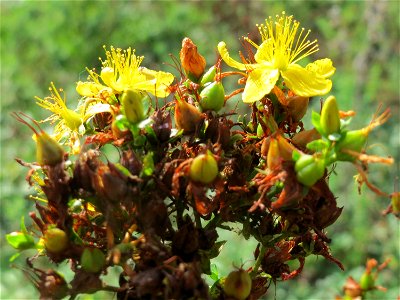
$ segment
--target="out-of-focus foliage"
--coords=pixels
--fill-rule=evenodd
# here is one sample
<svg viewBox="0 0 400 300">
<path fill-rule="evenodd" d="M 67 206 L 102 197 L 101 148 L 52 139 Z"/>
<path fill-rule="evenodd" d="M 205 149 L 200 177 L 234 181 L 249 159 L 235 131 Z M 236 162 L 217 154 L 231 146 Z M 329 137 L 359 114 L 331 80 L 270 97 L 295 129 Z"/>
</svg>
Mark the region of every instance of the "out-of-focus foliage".
<svg viewBox="0 0 400 300">
<path fill-rule="evenodd" d="M 68 101 L 74 102 L 78 97 L 71 82 L 85 79 L 87 75 L 82 66 L 101 66 L 94 58 L 103 54 L 102 44 L 125 48 L 132 46 L 145 58 L 144 64 L 149 67 L 153 64 L 172 63 L 169 52 L 177 56 L 182 38 L 189 35 L 210 64 L 217 59 L 216 44 L 222 39 L 230 45 L 240 45 L 239 39 L 243 33 L 253 34 L 256 30 L 254 24 L 263 22 L 265 17 L 286 10 L 287 14 L 294 14 L 304 27 L 312 29 L 312 38 L 317 37 L 322 45 L 317 57 L 330 57 L 338 70 L 333 78 L 336 96 L 342 110 L 353 109 L 357 110 L 356 123 L 367 125 L 380 102 L 385 107 L 391 107 L 393 118 L 373 134 L 372 139 L 383 142 L 372 149 L 377 154 L 390 153 L 399 162 L 399 117 L 399 3 L 395 1 L 371 1 L 359 2 L 337 1 L 282 1 L 274 3 L 267 1 L 165 1 L 143 1 L 127 2 L 113 1 L 1 2 L 1 99 L 1 166 L 0 170 L 1 190 L 1 239 L 4 246 L 4 234 L 17 227 L 21 216 L 33 206 L 33 202 L 23 200 L 28 193 L 24 179 L 24 170 L 12 160 L 18 156 L 28 161 L 33 160 L 34 144 L 27 129 L 10 117 L 10 112 L 22 110 L 37 119 L 47 117 L 34 103 L 34 96 L 47 97 L 50 80 L 66 91 Z M 339 293 L 348 275 L 360 277 L 364 263 L 369 256 L 383 262 L 387 258 L 392 258 L 391 264 L 379 276 L 389 290 L 385 295 L 378 291 L 368 299 L 397 298 L 400 284 L 396 275 L 399 268 L 398 245 L 399 236 L 398 223 L 394 218 L 381 216 L 378 212 L 385 209 L 383 201 L 365 189 L 360 197 L 350 179 L 352 172 L 342 167 L 335 176 L 331 176 L 332 189 L 338 197 L 339 205 L 344 205 L 344 210 L 338 222 L 327 230 L 335 232 L 332 247 L 333 254 L 348 268 L 343 272 L 324 261 L 307 261 L 308 266 L 299 280 L 277 284 L 277 299 L 325 299 Z M 1 246 L 1 297 L 19 299 L 34 297 L 34 291 L 21 282 L 22 272 L 8 269 L 8 260 L 12 254 L 11 247 Z M 371 168 L 375 182 L 389 192 L 393 190 L 399 163 L 388 171 L 378 167 Z M 220 260 L 215 262 L 222 275 L 226 275 L 234 263 L 240 266 L 242 253 L 228 248 L 223 250 Z M 319 100 L 313 99 L 314 110 L 319 110 Z M 245 247 L 248 241 L 236 241 Z M 177 71 L 166 66 L 166 71 Z"/>
</svg>

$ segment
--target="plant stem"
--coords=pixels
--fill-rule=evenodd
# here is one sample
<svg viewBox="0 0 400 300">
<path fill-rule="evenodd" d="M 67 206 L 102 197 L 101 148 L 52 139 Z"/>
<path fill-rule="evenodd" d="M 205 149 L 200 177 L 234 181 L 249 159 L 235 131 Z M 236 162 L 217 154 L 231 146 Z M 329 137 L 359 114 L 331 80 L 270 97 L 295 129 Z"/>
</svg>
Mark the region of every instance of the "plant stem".
<svg viewBox="0 0 400 300">
<path fill-rule="evenodd" d="M 251 277 L 254 277 L 257 273 L 260 266 L 265 253 L 267 248 L 262 244 L 261 243 L 261 248 L 258 256 L 252 271 L 251 270 L 251 274 L 250 272 Z"/>
</svg>

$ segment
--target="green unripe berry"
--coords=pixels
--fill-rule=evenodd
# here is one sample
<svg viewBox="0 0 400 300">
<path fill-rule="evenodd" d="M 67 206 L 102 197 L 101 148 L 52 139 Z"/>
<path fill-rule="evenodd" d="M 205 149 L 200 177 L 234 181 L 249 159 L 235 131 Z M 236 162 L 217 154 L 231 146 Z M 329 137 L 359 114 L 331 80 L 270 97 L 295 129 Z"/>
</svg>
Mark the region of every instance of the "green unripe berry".
<svg viewBox="0 0 400 300">
<path fill-rule="evenodd" d="M 221 82 L 213 82 L 208 84 L 207 84 L 200 94 L 201 99 L 200 100 L 200 105 L 203 110 L 213 110 L 217 112 L 218 111 L 224 106 L 225 100 L 225 93 L 224 88 Z"/>
<path fill-rule="evenodd" d="M 68 244 L 68 237 L 65 231 L 62 230 L 58 228 L 50 228 L 45 232 L 44 237 L 44 243 L 46 250 L 52 253 L 58 254 L 62 252 L 67 248 Z"/>
<path fill-rule="evenodd" d="M 206 154 L 201 154 L 194 158 L 191 164 L 190 169 L 189 175 L 191 180 L 205 184 L 208 184 L 214 181 L 218 174 L 218 165 L 213 155 L 209 150 Z"/>
<path fill-rule="evenodd" d="M 229 274 L 225 280 L 223 288 L 226 295 L 231 296 L 239 300 L 243 300 L 247 298 L 250 294 L 252 285 L 252 281 L 250 275 L 245 270 L 240 269 L 240 270 L 233 271 Z"/>
<path fill-rule="evenodd" d="M 80 260 L 82 268 L 84 271 L 92 273 L 96 273 L 100 272 L 103 268 L 105 264 L 105 256 L 101 250 L 97 248 L 85 248 L 81 256 L 81 260 Z"/>
<path fill-rule="evenodd" d="M 311 155 L 304 154 L 296 161 L 295 165 L 296 177 L 299 182 L 308 187 L 313 186 L 319 179 L 323 177 L 325 170 L 325 164 L 323 160 L 315 157 Z"/>
</svg>

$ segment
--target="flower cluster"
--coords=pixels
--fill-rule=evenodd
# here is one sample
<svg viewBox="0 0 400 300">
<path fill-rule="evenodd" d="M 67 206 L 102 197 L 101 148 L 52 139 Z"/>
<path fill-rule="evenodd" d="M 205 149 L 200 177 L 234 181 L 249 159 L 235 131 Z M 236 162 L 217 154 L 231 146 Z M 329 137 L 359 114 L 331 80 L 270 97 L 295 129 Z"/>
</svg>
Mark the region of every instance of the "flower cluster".
<svg viewBox="0 0 400 300">
<path fill-rule="evenodd" d="M 349 130 L 350 117 L 356 113 L 340 111 L 335 96 L 327 96 L 320 113 L 312 112 L 313 128 L 305 129 L 302 121 L 312 97 L 328 94 L 333 86 L 330 78 L 335 71 L 331 59 L 324 58 L 301 67 L 300 60 L 318 51 L 317 41 L 308 40 L 310 32 L 300 28 L 299 22 L 284 13 L 258 26 L 262 41 L 260 45 L 246 37 L 248 57 L 241 54 L 241 63 L 231 57 L 224 41 L 217 44 L 220 57 L 215 65 L 209 66 L 189 37 L 183 40 L 180 53 L 179 78 L 167 72 L 151 70 L 141 66 L 144 58 L 136 55 L 133 49 L 106 48 L 106 59 L 101 61 L 101 71 L 87 69 L 89 76 L 87 82 L 77 82 L 76 90 L 80 96 L 75 109 L 68 108 L 65 94 L 51 83 L 49 97 L 36 98 L 37 104 L 54 114 L 43 121 L 55 125 L 52 136 L 41 130 L 39 123 L 23 113 L 14 113 L 15 118 L 33 130 L 37 148 L 37 163 L 18 162 L 30 169 L 26 179 L 39 191 L 34 197 L 37 211 L 29 213 L 34 225 L 27 228 L 22 219 L 21 230 L 6 235 L 10 245 L 19 250 L 37 249 L 38 255 L 28 259 L 28 273 L 43 299 L 70 297 L 102 290 L 114 292 L 118 299 L 256 299 L 266 294 L 272 282 L 294 278 L 303 270 L 306 256 L 321 255 L 343 269 L 342 263 L 333 257 L 329 248 L 330 239 L 324 230 L 336 221 L 342 212 L 328 184 L 331 166 L 340 162 L 350 162 L 359 170 L 358 182 L 366 184 L 374 192 L 393 199 L 388 211 L 399 215 L 398 194 L 388 195 L 367 180 L 367 163 L 392 163 L 392 159 L 366 155 L 365 144 L 371 130 L 390 118 L 388 109 L 363 129 Z M 218 256 L 221 248 L 227 241 L 219 240 L 219 230 L 229 230 L 240 227 L 240 235 L 258 240 L 252 265 L 245 269 L 234 270 L 227 278 L 220 278 L 211 267 L 211 259 Z M 69 282 L 55 270 L 42 270 L 34 264 L 37 256 L 45 256 L 54 264 L 69 260 L 74 276 Z M 242 117 L 226 103 L 240 92 L 244 103 L 250 103 L 251 115 Z M 118 266 L 119 286 L 110 286 L 104 283 L 101 275 Z M 223 83 L 228 76 L 241 76 L 238 85 L 246 84 L 227 94 Z M 118 149 L 119 160 L 113 161 L 104 150 L 109 143 Z M 215 282 L 210 288 L 206 283 L 203 274 L 208 274 Z M 223 63 L 237 70 L 223 72 Z M 290 268 L 292 260 L 300 262 L 297 269 Z M 166 98 L 161 105 L 159 98 Z"/>
</svg>

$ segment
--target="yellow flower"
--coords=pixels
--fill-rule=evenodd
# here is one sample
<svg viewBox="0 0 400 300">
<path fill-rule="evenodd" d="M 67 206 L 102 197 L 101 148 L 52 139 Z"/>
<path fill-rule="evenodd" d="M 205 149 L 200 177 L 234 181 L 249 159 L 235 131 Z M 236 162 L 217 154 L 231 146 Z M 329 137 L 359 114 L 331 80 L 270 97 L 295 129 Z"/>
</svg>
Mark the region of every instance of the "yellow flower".
<svg viewBox="0 0 400 300">
<path fill-rule="evenodd" d="M 270 17 L 266 24 L 258 26 L 262 41 L 261 45 L 256 44 L 248 38 L 245 39 L 258 50 L 254 56 L 255 63 L 241 63 L 230 57 L 225 42 L 220 42 L 218 45 L 219 52 L 223 60 L 230 66 L 237 69 L 248 72 L 248 76 L 245 88 L 242 97 L 243 101 L 247 103 L 252 103 L 259 100 L 271 91 L 281 75 L 285 82 L 286 86 L 299 96 L 308 97 L 327 94 L 331 89 L 333 83 L 328 78 L 333 74 L 335 70 L 330 59 L 321 59 L 309 64 L 305 68 L 296 63 L 301 59 L 319 50 L 317 40 L 311 41 L 307 39 L 310 32 L 309 29 L 306 33 L 303 27 L 298 34 L 300 24 L 290 16 L 286 16 L 284 11 L 281 16 L 276 16 L 276 21 Z"/>
<path fill-rule="evenodd" d="M 72 153 L 77 154 L 80 150 L 80 146 L 79 135 L 81 135 L 81 131 L 84 130 L 83 123 L 96 114 L 104 112 L 112 112 L 110 105 L 99 103 L 95 104 L 86 102 L 77 108 L 78 112 L 70 109 L 66 106 L 65 94 L 63 99 L 59 91 L 64 91 L 61 89 L 57 90 L 53 82 L 51 82 L 50 88 L 51 96 L 43 98 L 35 97 L 39 106 L 52 112 L 53 114 L 42 122 L 50 121 L 52 124 L 57 122 L 54 129 L 53 138 L 62 143 L 66 142 L 72 148 Z"/>
<path fill-rule="evenodd" d="M 135 55 L 135 51 L 130 48 L 124 50 L 117 48 L 111 47 L 111 49 L 106 51 L 106 60 L 102 62 L 102 68 L 100 75 L 90 70 L 88 70 L 93 82 L 78 82 L 77 87 L 77 92 L 83 96 L 94 97 L 102 90 L 107 87 L 112 89 L 117 95 L 127 89 L 148 92 L 158 97 L 165 97 L 169 95 L 168 87 L 175 78 L 171 73 L 151 70 L 144 67 L 139 67 L 144 57 Z M 102 80 L 103 84 L 99 81 Z"/>
</svg>

